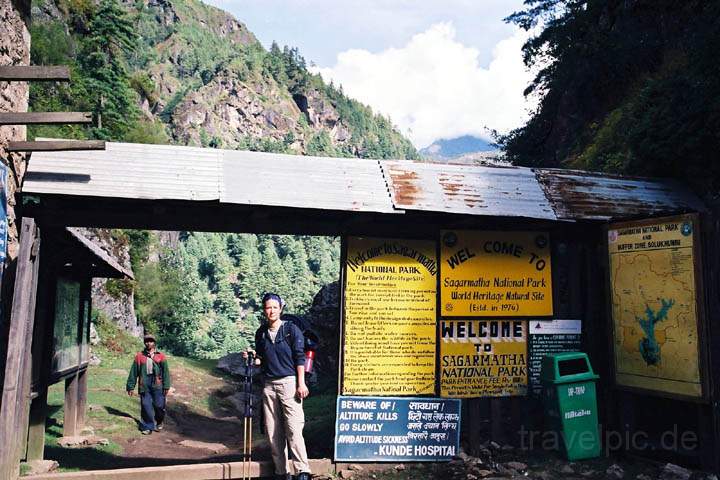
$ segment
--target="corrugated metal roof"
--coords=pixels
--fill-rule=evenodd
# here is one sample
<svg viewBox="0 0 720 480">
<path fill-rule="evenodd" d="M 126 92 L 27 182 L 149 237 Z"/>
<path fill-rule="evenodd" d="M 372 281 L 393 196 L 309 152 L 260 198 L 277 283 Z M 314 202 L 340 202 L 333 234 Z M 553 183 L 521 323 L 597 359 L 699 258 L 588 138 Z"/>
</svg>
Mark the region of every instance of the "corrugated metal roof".
<svg viewBox="0 0 720 480">
<path fill-rule="evenodd" d="M 631 178 L 568 170 L 426 163 L 403 160 L 374 160 L 314 157 L 176 146 L 107 143 L 105 151 L 37 152 L 32 154 L 22 189 L 25 194 L 56 194 L 130 199 L 212 201 L 234 204 L 344 211 L 399 213 L 409 210 L 504 217 L 519 217 L 552 220 L 607 220 L 705 210 L 702 202 L 686 188 L 672 181 L 641 178 Z"/>
<path fill-rule="evenodd" d="M 520 217 L 556 220 L 556 216 L 531 169 L 516 167 L 492 167 L 414 162 L 410 161 L 394 160 L 380 162 L 389 185 L 394 205 L 401 209 L 506 217 Z"/>
<path fill-rule="evenodd" d="M 23 186 L 23 192 L 140 199 L 217 200 L 219 196 L 219 183 L 221 151 L 212 149 L 107 142 L 105 151 L 33 152 Z"/>
<path fill-rule="evenodd" d="M 364 159 L 316 157 L 237 151 L 225 151 L 222 166 L 222 184 L 220 200 L 225 203 L 352 211 L 396 213 L 377 161 Z"/>
<path fill-rule="evenodd" d="M 586 220 L 606 220 L 659 215 L 691 211 L 704 211 L 705 207 L 698 197 L 687 188 L 672 180 L 616 176 L 589 172 L 554 169 L 542 169 L 536 171 L 538 179 L 559 219 Z"/>
</svg>

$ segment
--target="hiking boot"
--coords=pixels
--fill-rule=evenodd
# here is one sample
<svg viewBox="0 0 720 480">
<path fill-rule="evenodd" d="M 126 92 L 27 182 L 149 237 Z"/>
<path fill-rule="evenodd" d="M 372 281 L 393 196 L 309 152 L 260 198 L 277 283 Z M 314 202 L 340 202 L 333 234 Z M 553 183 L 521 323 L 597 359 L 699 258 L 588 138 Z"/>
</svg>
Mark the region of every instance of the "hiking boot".
<svg viewBox="0 0 720 480">
<path fill-rule="evenodd" d="M 301 472 L 294 478 L 297 480 L 311 480 L 311 474 L 307 472 Z"/>
<path fill-rule="evenodd" d="M 141 430 L 141 434 L 146 435 L 150 435 L 152 433 L 151 430 L 145 429 L 146 430 Z"/>
<path fill-rule="evenodd" d="M 163 430 L 165 425 L 159 424 L 155 427 L 154 431 L 157 432 L 159 432 Z"/>
</svg>

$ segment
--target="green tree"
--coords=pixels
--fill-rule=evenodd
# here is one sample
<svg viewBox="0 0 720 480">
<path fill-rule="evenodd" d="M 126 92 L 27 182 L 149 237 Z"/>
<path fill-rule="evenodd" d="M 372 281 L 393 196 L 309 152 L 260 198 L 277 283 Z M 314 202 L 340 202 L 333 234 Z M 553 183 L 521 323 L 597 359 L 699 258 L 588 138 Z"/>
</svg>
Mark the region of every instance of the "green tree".
<svg viewBox="0 0 720 480">
<path fill-rule="evenodd" d="M 139 115 L 136 103 L 136 96 L 130 85 L 126 55 L 134 50 L 136 46 L 135 35 L 132 22 L 117 0 L 101 0 L 96 12 L 91 18 L 89 35 L 84 39 L 81 55 L 78 60 L 84 71 L 87 91 L 96 96 L 95 114 L 100 115 L 102 120 L 102 127 L 95 130 L 95 135 L 100 138 L 113 139 L 121 139 Z"/>
</svg>

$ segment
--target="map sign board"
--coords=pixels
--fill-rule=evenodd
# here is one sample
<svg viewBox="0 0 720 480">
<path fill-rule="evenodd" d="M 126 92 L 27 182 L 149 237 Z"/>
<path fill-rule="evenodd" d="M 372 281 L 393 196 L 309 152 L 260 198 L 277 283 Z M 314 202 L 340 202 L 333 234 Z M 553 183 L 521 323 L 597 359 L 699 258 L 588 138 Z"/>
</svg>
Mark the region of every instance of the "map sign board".
<svg viewBox="0 0 720 480">
<path fill-rule="evenodd" d="M 485 231 L 454 231 L 441 232 L 441 260 L 440 265 L 441 317 L 469 317 L 548 316 L 553 314 L 549 235 L 543 232 Z"/>
<path fill-rule="evenodd" d="M 338 396 L 337 401 L 337 408 L 334 461 L 448 461 L 459 452 L 459 440 L 461 416 L 460 400 L 432 398 L 382 397 L 366 397 Z"/>
<path fill-rule="evenodd" d="M 608 235 L 615 359 L 616 384 L 673 394 L 697 397 L 702 396 L 695 270 L 695 244 L 697 233 L 697 222 L 692 214 L 674 217 L 633 222 L 611 224 Z"/>
<path fill-rule="evenodd" d="M 436 325 L 436 283 L 437 267 L 435 242 L 412 240 L 348 237 L 345 266 L 343 378 L 342 390 L 343 394 L 370 395 L 419 395 L 435 393 Z"/>
<path fill-rule="evenodd" d="M 581 351 L 581 320 L 565 320 L 555 319 L 553 320 L 529 320 L 529 386 L 533 395 L 539 395 L 542 389 L 540 379 L 542 358 L 548 354 Z"/>
<path fill-rule="evenodd" d="M 442 397 L 494 397 L 527 395 L 527 349 L 526 320 L 450 320 L 446 319 L 440 321 L 440 391 Z"/>
</svg>

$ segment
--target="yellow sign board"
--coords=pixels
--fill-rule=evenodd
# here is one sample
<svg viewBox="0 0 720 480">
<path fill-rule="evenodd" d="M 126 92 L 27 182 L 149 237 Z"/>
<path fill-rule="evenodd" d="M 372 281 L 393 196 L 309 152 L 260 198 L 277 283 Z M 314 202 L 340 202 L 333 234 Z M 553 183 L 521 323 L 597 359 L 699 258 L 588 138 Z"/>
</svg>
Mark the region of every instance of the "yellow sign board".
<svg viewBox="0 0 720 480">
<path fill-rule="evenodd" d="M 433 394 L 435 389 L 436 323 L 436 287 L 437 263 L 435 242 L 410 240 L 349 237 L 347 244 L 347 257 L 345 266 L 343 381 L 342 393 L 358 395 L 410 395 Z"/>
<path fill-rule="evenodd" d="M 668 218 L 613 224 L 608 233 L 616 376 L 616 384 L 670 393 L 698 397 L 702 395 L 699 358 L 694 252 L 696 226 L 692 216 L 686 215 Z"/>
<path fill-rule="evenodd" d="M 540 232 L 447 231 L 441 233 L 441 316 L 446 317 L 469 317 L 548 316 L 553 314 L 549 234 Z"/>
<path fill-rule="evenodd" d="M 517 320 L 441 320 L 440 325 L 440 381 L 441 397 L 494 397 L 526 395 L 528 378 L 527 370 L 527 326 L 525 321 Z"/>
</svg>

